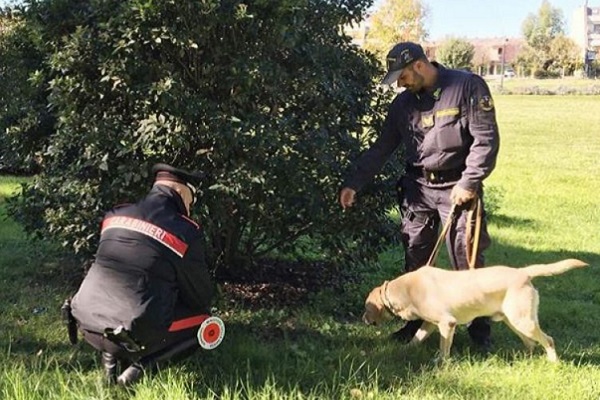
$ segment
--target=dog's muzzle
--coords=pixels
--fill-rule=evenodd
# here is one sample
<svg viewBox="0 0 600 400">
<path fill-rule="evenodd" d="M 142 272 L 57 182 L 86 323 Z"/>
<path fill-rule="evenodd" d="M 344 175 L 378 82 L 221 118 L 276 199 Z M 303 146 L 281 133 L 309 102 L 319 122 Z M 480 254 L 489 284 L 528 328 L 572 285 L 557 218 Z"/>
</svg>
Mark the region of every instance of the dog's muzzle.
<svg viewBox="0 0 600 400">
<path fill-rule="evenodd" d="M 365 324 L 370 325 L 377 325 L 377 322 L 374 320 L 370 320 L 368 317 L 366 311 L 363 315 L 362 319 Z"/>
</svg>

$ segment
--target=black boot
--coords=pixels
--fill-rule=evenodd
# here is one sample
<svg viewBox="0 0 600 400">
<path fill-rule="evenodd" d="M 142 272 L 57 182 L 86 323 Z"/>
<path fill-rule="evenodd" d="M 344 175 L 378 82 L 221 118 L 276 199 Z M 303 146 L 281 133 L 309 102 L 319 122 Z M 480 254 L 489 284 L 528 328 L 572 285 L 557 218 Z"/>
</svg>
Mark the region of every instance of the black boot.
<svg viewBox="0 0 600 400">
<path fill-rule="evenodd" d="M 405 326 L 391 335 L 392 339 L 396 340 L 402 343 L 406 343 L 410 342 L 415 335 L 418 330 L 421 326 L 424 320 L 414 320 L 412 321 L 408 321 Z"/>
<path fill-rule="evenodd" d="M 133 363 L 121 373 L 117 379 L 117 383 L 122 386 L 127 387 L 132 385 L 138 381 L 143 377 L 144 370 L 141 364 L 137 363 Z"/>
<path fill-rule="evenodd" d="M 469 335 L 472 341 L 476 346 L 478 350 L 485 354 L 489 354 L 492 350 L 491 332 L 491 328 L 489 318 L 485 317 L 480 317 L 475 319 L 469 324 L 468 329 Z"/>
<path fill-rule="evenodd" d="M 117 379 L 117 384 L 124 386 L 129 386 L 135 383 L 141 379 L 145 372 L 152 372 L 157 368 L 159 363 L 177 358 L 187 355 L 191 355 L 191 352 L 198 348 L 197 338 L 193 337 L 172 345 L 155 353 L 148 355 L 133 363 L 121 373 Z"/>
<path fill-rule="evenodd" d="M 107 352 L 102 352 L 101 357 L 101 361 L 104 371 L 105 378 L 108 384 L 113 384 L 116 382 L 117 374 L 117 359 L 114 355 Z"/>
</svg>

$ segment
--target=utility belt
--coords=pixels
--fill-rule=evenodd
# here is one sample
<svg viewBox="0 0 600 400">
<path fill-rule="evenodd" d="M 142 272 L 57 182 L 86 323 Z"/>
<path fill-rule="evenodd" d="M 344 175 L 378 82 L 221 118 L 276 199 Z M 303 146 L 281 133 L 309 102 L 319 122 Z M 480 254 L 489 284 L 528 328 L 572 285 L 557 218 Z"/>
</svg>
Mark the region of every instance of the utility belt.
<svg viewBox="0 0 600 400">
<path fill-rule="evenodd" d="M 406 173 L 411 176 L 416 177 L 423 177 L 428 183 L 437 184 L 456 182 L 462 177 L 462 172 L 464 171 L 464 167 L 448 170 L 438 171 L 434 171 L 428 170 L 422 167 L 410 166 L 406 166 Z"/>
<path fill-rule="evenodd" d="M 127 351 L 131 353 L 136 353 L 145 350 L 145 346 L 141 344 L 133 337 L 131 333 L 122 326 L 120 326 L 114 329 L 110 328 L 106 328 L 104 331 L 103 336 L 109 340 Z"/>
</svg>

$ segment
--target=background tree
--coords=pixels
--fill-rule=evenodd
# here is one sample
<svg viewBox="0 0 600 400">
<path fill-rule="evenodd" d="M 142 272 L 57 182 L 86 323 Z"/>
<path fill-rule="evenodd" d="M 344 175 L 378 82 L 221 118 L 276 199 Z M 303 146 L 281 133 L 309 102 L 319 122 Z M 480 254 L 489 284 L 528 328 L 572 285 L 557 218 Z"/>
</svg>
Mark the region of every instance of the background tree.
<svg viewBox="0 0 600 400">
<path fill-rule="evenodd" d="M 590 68 L 589 75 L 587 76 L 592 77 L 596 77 L 600 75 L 600 60 L 594 59 L 589 66 Z"/>
<path fill-rule="evenodd" d="M 559 70 L 562 77 L 566 75 L 572 75 L 575 70 L 583 67 L 581 59 L 579 46 L 571 39 L 563 35 L 558 35 L 550 42 L 550 55 L 553 61 L 552 67 Z"/>
<path fill-rule="evenodd" d="M 471 70 L 473 63 L 473 59 L 475 52 L 474 46 L 466 40 L 457 38 L 449 38 L 440 44 L 436 52 L 436 60 L 445 66 L 451 68 L 458 69 Z"/>
<path fill-rule="evenodd" d="M 521 73 L 525 76 L 533 76 L 533 73 L 538 70 L 539 66 L 542 65 L 542 58 L 536 50 L 525 44 L 521 48 L 516 58 L 514 63 L 518 68 Z"/>
<path fill-rule="evenodd" d="M 548 0 L 544 0 L 541 5 L 537 14 L 529 14 L 522 24 L 522 32 L 528 46 L 537 53 L 538 63 L 537 68 L 546 71 L 552 63 L 552 56 L 550 52 L 550 48 L 552 40 L 559 35 L 564 34 L 564 20 L 561 9 L 553 8 Z M 531 56 L 529 60 L 533 61 Z"/>
<path fill-rule="evenodd" d="M 379 178 L 362 193 L 359 207 L 343 214 L 336 200 L 343 176 L 349 164 L 375 136 L 381 124 L 387 103 L 372 81 L 379 68 L 373 57 L 352 45 L 338 27 L 361 18 L 370 1 L 295 0 L 272 2 L 158 0 L 151 2 L 112 0 L 45 0 L 27 2 L 23 17 L 27 25 L 34 29 L 45 44 L 44 64 L 49 69 L 37 83 L 47 90 L 47 106 L 57 119 L 45 148 L 43 172 L 10 203 L 11 212 L 32 234 L 56 239 L 83 256 L 94 252 L 101 216 L 111 205 L 138 200 L 150 186 L 149 167 L 158 160 L 207 173 L 199 204 L 194 211 L 207 233 L 209 263 L 230 273 L 249 266 L 259 258 L 280 250 L 288 253 L 308 241 L 314 254 L 331 259 L 371 256 L 397 236 L 397 230 L 386 214 L 395 203 L 393 185 L 401 163 L 389 163 Z"/>
<path fill-rule="evenodd" d="M 425 4 L 420 0 L 408 0 L 404 1 L 390 0 L 383 0 L 380 5 L 371 15 L 371 24 L 366 37 L 365 48 L 375 54 L 378 59 L 383 61 L 385 57 L 394 44 L 403 41 L 411 41 L 420 42 L 426 39 L 428 35 L 425 26 L 425 21 L 429 12 Z"/>
<path fill-rule="evenodd" d="M 25 23 L 18 10 L 0 9 L 0 168 L 11 173 L 31 173 L 39 169 L 41 149 L 47 137 L 51 134 L 54 121 L 51 112 L 47 107 L 47 86 L 40 84 L 44 77 L 43 55 L 45 51 L 41 39 L 31 27 Z"/>
</svg>

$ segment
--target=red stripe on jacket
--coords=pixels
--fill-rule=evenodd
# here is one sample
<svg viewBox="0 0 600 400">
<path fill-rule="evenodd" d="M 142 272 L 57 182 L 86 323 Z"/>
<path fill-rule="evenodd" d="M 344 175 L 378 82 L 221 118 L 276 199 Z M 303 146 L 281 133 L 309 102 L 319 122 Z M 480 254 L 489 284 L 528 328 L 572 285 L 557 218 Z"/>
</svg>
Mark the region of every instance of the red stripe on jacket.
<svg viewBox="0 0 600 400">
<path fill-rule="evenodd" d="M 179 320 L 173 321 L 168 331 L 173 332 L 182 330 L 187 329 L 201 325 L 209 316 L 207 315 L 198 315 Z"/>
</svg>

